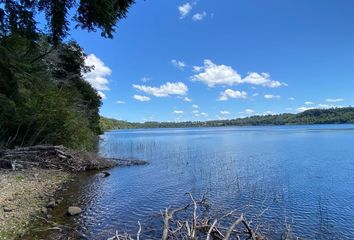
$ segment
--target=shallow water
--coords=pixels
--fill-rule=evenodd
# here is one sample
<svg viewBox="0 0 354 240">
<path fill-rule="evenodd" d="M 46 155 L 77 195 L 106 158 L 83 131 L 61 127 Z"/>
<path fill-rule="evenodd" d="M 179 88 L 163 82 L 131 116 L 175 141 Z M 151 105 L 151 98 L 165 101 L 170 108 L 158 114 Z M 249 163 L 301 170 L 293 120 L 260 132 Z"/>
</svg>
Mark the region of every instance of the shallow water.
<svg viewBox="0 0 354 240">
<path fill-rule="evenodd" d="M 181 206 L 189 200 L 184 193 L 191 192 L 198 196 L 207 190 L 212 212 L 218 213 L 233 209 L 238 209 L 246 212 L 246 216 L 252 217 L 267 209 L 262 216 L 263 228 L 267 235 L 279 239 L 286 223 L 291 224 L 294 235 L 307 239 L 354 239 L 354 125 L 322 125 L 318 126 L 245 127 L 174 129 L 123 130 L 106 132 L 102 137 L 100 145 L 100 153 L 105 156 L 143 159 L 149 161 L 150 165 L 133 167 L 112 169 L 110 178 L 102 178 L 98 174 L 81 177 L 71 188 L 76 189 L 68 192 L 67 203 L 82 206 L 85 212 L 78 217 L 70 220 L 92 239 L 106 239 L 114 234 L 115 230 L 136 232 L 138 220 L 142 223 L 145 236 L 159 236 L 160 230 L 157 226 L 161 220 L 160 210 L 171 205 Z"/>
</svg>

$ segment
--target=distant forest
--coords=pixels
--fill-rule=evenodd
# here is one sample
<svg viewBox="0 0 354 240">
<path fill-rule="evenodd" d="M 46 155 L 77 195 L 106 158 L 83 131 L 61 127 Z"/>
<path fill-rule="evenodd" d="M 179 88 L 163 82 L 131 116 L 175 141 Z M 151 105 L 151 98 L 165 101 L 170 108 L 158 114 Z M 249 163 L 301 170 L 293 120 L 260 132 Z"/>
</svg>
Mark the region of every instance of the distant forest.
<svg viewBox="0 0 354 240">
<path fill-rule="evenodd" d="M 335 124 L 354 123 L 354 107 L 346 107 L 344 108 L 318 109 L 312 109 L 296 114 L 287 113 L 274 115 L 264 115 L 252 116 L 244 118 L 231 119 L 227 120 L 197 121 L 173 122 L 156 122 L 134 123 L 102 117 L 100 119 L 100 127 L 104 130 L 139 128 L 176 128 L 199 127 L 235 126 L 250 126 L 273 125 L 296 125 L 319 124 Z"/>
</svg>

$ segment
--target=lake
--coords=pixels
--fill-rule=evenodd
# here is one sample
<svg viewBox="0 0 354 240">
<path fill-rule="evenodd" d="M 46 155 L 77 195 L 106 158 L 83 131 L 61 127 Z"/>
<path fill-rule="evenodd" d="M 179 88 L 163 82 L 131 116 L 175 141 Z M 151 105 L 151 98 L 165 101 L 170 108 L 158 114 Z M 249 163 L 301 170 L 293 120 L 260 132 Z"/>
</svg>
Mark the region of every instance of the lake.
<svg viewBox="0 0 354 240">
<path fill-rule="evenodd" d="M 106 132 L 101 138 L 100 151 L 103 156 L 143 159 L 149 161 L 150 165 L 112 169 L 109 177 L 103 178 L 98 174 L 82 176 L 79 183 L 74 183 L 67 195 L 67 203 L 84 206 L 84 213 L 72 221 L 92 239 L 106 239 L 114 234 L 116 230 L 136 232 L 138 220 L 142 223 L 144 236 L 157 237 L 162 231 L 156 226 L 161 223 L 161 210 L 169 206 L 181 206 L 190 200 L 184 193 L 191 192 L 197 197 L 206 191 L 211 210 L 215 214 L 235 209 L 242 211 L 250 218 L 265 210 L 262 219 L 264 231 L 270 237 L 279 239 L 287 223 L 292 226 L 293 235 L 308 239 L 354 239 L 354 125 L 317 125 L 315 126 L 284 126 L 166 129 L 119 130 Z"/>
</svg>

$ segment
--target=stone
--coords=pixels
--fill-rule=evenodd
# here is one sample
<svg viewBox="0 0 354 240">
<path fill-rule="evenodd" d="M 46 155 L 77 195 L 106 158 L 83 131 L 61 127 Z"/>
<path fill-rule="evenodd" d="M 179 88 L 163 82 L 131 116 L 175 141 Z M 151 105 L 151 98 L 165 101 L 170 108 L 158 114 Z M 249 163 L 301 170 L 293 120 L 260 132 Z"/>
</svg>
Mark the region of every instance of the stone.
<svg viewBox="0 0 354 240">
<path fill-rule="evenodd" d="M 3 211 L 6 212 L 11 212 L 14 210 L 11 208 L 7 207 L 3 207 Z"/>
<path fill-rule="evenodd" d="M 48 213 L 48 209 L 46 207 L 42 207 L 41 210 L 42 213 L 46 215 Z"/>
<path fill-rule="evenodd" d="M 68 208 L 67 213 L 69 216 L 72 216 L 80 214 L 82 211 L 82 209 L 78 207 L 74 206 L 72 206 Z"/>
<path fill-rule="evenodd" d="M 107 177 L 111 175 L 109 172 L 106 171 L 102 172 L 103 176 L 103 177 Z"/>
<path fill-rule="evenodd" d="M 57 205 L 56 204 L 55 200 L 50 201 L 47 205 L 47 208 L 53 208 Z"/>
</svg>

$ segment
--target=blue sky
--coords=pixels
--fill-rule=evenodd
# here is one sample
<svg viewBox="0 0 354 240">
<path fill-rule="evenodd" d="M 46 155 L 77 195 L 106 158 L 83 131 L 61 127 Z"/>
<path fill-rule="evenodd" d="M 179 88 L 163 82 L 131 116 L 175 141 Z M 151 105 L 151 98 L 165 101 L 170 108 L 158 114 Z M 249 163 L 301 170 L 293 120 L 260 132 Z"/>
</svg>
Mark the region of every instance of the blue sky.
<svg viewBox="0 0 354 240">
<path fill-rule="evenodd" d="M 354 105 L 354 0 L 232 0 L 226 1 L 204 0 L 194 1 L 156 0 L 138 1 L 129 11 L 128 18 L 120 22 L 113 40 L 101 38 L 99 33 L 87 33 L 80 30 L 73 30 L 70 35 L 82 45 L 89 57 L 87 61 L 89 65 L 96 65 L 95 71 L 85 77 L 94 87 L 105 95 L 100 113 L 104 116 L 131 121 L 171 121 L 216 119 L 241 117 L 258 114 L 291 112 L 295 113 L 310 108 Z"/>
</svg>

